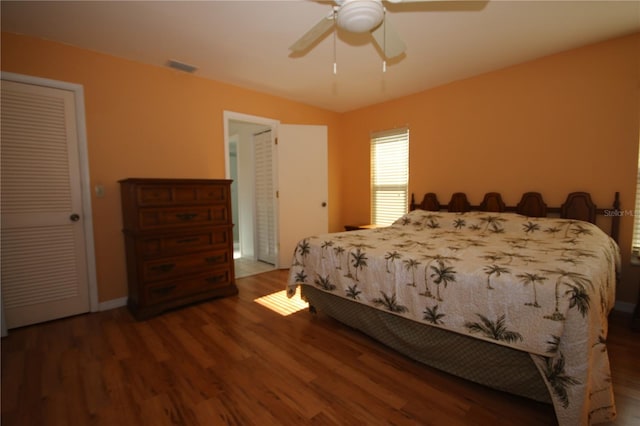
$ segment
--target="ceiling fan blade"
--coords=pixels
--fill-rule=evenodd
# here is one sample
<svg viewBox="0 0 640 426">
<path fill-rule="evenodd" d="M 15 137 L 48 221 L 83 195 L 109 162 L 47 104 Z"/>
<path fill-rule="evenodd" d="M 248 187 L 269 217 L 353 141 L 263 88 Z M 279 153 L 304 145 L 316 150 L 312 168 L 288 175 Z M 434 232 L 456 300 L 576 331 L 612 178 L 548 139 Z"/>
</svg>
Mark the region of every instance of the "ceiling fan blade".
<svg viewBox="0 0 640 426">
<path fill-rule="evenodd" d="M 371 32 L 374 40 L 387 59 L 393 58 L 402 54 L 406 49 L 406 45 L 390 23 L 388 17 L 385 17 L 384 22 Z"/>
<path fill-rule="evenodd" d="M 395 4 L 400 3 L 412 3 L 425 2 L 442 1 L 440 0 L 386 0 L 387 2 Z"/>
<path fill-rule="evenodd" d="M 308 31 L 299 39 L 293 44 L 289 48 L 290 51 L 297 52 L 304 51 L 331 29 L 334 27 L 334 12 L 325 17 L 321 20 L 313 27 Z"/>
</svg>

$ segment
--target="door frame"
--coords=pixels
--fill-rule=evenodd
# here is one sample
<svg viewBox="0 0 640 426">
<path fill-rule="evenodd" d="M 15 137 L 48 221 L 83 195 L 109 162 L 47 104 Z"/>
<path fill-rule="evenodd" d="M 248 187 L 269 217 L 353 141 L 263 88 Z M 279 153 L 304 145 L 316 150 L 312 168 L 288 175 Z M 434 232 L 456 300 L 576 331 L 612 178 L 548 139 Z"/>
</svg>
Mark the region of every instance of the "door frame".
<svg viewBox="0 0 640 426">
<path fill-rule="evenodd" d="M 91 201 L 91 194 L 87 139 L 86 134 L 86 123 L 84 97 L 84 90 L 81 84 L 67 82 L 20 74 L 2 71 L 0 75 L 0 80 L 4 80 L 27 84 L 66 90 L 74 93 L 75 108 L 76 114 L 75 118 L 78 143 L 82 207 L 82 221 L 85 240 L 85 248 L 90 312 L 95 312 L 99 310 L 97 283 L 96 264 L 94 246 L 93 221 Z M 2 332 L 6 332 L 4 318 L 2 318 Z"/>
<path fill-rule="evenodd" d="M 264 125 L 270 127 L 274 138 L 278 138 L 278 128 L 280 121 L 274 119 L 246 114 L 232 111 L 224 110 L 223 113 L 224 154 L 225 160 L 225 178 L 230 179 L 230 165 L 229 161 L 230 145 L 229 135 L 230 121 L 241 121 L 256 124 Z M 278 219 L 274 224 L 274 233 L 276 252 L 275 256 L 276 260 L 275 269 L 279 268 L 278 262 L 279 246 L 279 236 Z M 277 155 L 273 157 L 274 183 L 277 182 L 278 159 L 277 161 Z M 276 218 L 279 218 L 278 203 L 274 203 L 274 214 Z M 256 213 L 254 204 L 253 211 L 253 218 Z"/>
</svg>

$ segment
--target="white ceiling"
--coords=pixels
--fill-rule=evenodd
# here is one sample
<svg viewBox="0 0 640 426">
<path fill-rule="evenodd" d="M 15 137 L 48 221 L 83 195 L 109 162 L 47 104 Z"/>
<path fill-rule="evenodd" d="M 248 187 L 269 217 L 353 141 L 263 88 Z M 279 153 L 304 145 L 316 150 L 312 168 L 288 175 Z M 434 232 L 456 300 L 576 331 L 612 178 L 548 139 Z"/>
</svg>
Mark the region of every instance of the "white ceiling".
<svg viewBox="0 0 640 426">
<path fill-rule="evenodd" d="M 339 30 L 336 46 L 338 75 L 333 75 L 333 37 L 331 33 L 303 55 L 291 56 L 288 47 L 331 11 L 332 2 L 311 0 L 199 1 L 73 1 L 15 2 L 2 0 L 1 5 L 1 30 L 41 37 L 141 62 L 162 66 L 172 59 L 197 66 L 195 75 L 279 96 L 337 112 L 343 112 L 418 92 L 450 82 L 584 45 L 640 31 L 640 1 L 439 1 L 408 4 L 385 3 L 390 21 L 408 46 L 405 54 L 397 60 L 387 61 L 387 73 L 382 73 L 382 57 L 371 42 L 369 34 L 350 34 Z"/>
</svg>

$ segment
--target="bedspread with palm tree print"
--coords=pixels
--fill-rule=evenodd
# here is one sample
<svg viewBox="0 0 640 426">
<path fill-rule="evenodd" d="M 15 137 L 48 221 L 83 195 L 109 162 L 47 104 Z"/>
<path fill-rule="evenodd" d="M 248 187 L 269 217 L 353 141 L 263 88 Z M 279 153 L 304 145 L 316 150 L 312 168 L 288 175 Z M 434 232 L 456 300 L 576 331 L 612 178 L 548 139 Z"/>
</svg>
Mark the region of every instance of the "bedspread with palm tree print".
<svg viewBox="0 0 640 426">
<path fill-rule="evenodd" d="M 288 296 L 295 294 L 298 285 L 312 285 L 321 290 L 413 320 L 530 353 L 549 389 L 560 425 L 579 425 L 611 420 L 615 415 L 608 357 L 606 349 L 607 317 L 615 301 L 615 286 L 620 262 L 618 245 L 607 235 L 592 223 L 558 218 L 531 218 L 511 213 L 488 213 L 484 212 L 452 213 L 417 210 L 406 214 L 389 227 L 311 236 L 299 242 L 295 250 L 288 285 Z"/>
</svg>

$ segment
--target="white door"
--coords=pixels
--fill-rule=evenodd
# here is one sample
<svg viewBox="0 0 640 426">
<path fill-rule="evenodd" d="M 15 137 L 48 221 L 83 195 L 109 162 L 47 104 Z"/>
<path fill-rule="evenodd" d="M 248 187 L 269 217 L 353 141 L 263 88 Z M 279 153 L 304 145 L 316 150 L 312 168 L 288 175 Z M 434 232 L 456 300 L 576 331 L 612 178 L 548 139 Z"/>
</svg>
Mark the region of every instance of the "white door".
<svg viewBox="0 0 640 426">
<path fill-rule="evenodd" d="M 279 198 L 278 209 L 278 231 L 279 239 L 278 266 L 282 268 L 290 268 L 295 247 L 299 241 L 309 236 L 328 233 L 328 169 L 327 146 L 327 127 L 320 125 L 279 125 L 277 153 Z"/>
<path fill-rule="evenodd" d="M 257 260 L 265 262 L 274 265 L 276 261 L 275 226 L 275 198 L 273 156 L 273 139 L 271 130 L 267 130 L 262 132 L 255 134 L 253 138 L 254 143 L 255 163 L 255 205 L 256 216 L 255 220 L 256 228 L 255 232 L 256 236 L 256 256 Z"/>
<path fill-rule="evenodd" d="M 3 80 L 1 84 L 1 184 L 2 188 L 1 213 L 1 267 L 2 299 L 7 327 L 12 328 L 86 312 L 90 310 L 87 258 L 83 225 L 80 170 L 74 93 L 72 91 L 26 84 Z"/>
</svg>

